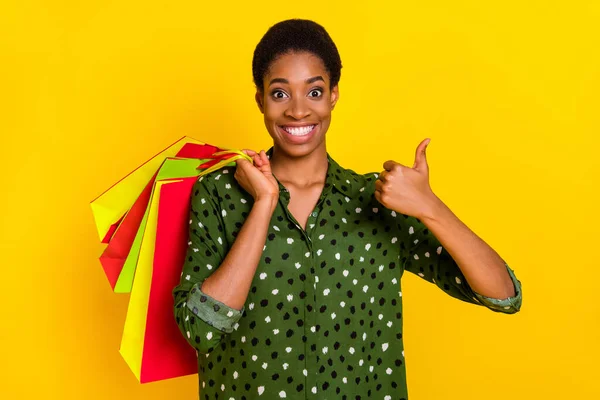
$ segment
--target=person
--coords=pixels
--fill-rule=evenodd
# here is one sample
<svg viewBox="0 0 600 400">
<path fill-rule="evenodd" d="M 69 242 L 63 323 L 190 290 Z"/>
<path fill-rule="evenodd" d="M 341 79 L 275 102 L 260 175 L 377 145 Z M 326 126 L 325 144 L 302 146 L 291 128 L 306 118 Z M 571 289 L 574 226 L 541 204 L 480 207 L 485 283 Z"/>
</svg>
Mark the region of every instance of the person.
<svg viewBox="0 0 600 400">
<path fill-rule="evenodd" d="M 254 161 L 238 160 L 235 165 L 200 177 L 193 188 L 190 216 L 189 245 L 180 283 L 173 291 L 175 317 L 183 335 L 198 353 L 199 397 L 206 399 L 408 399 L 403 341 L 401 277 L 406 270 L 434 284 L 450 296 L 506 314 L 519 312 L 522 300 L 521 285 L 514 272 L 498 254 L 463 224 L 430 189 L 425 149 L 428 139 L 417 147 L 415 164 L 410 168 L 392 160 L 383 163 L 384 171 L 360 174 L 339 165 L 326 150 L 326 135 L 340 91 L 341 61 L 336 46 L 322 26 L 310 20 L 293 19 L 277 23 L 268 30 L 255 49 L 252 65 L 257 104 L 274 145 L 267 151 L 244 150 Z"/>
</svg>

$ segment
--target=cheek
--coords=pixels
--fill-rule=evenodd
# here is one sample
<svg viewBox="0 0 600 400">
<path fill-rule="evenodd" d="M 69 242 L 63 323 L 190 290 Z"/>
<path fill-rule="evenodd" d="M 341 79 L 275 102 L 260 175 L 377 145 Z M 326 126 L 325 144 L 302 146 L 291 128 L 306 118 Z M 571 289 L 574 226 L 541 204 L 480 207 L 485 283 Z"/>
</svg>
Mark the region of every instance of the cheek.
<svg viewBox="0 0 600 400">
<path fill-rule="evenodd" d="M 271 104 L 267 103 L 266 105 L 265 103 L 264 113 L 265 119 L 270 120 L 274 120 L 278 119 L 282 115 L 283 111 L 282 107 L 279 105 L 271 103 Z"/>
<path fill-rule="evenodd" d="M 327 104 L 323 104 L 323 105 L 315 109 L 316 112 L 321 120 L 329 120 L 331 117 L 331 109 L 329 105 Z"/>
</svg>

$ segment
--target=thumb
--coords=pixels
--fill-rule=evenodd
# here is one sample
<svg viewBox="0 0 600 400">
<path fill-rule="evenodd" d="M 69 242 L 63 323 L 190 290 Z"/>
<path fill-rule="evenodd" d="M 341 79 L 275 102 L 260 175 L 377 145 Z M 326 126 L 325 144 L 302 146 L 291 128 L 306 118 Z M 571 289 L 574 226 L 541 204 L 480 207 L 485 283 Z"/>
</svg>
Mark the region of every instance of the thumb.
<svg viewBox="0 0 600 400">
<path fill-rule="evenodd" d="M 417 148 L 415 156 L 415 161 L 412 168 L 414 169 L 426 171 L 428 170 L 428 167 L 426 153 L 426 149 L 431 139 L 427 138 L 421 142 Z"/>
</svg>

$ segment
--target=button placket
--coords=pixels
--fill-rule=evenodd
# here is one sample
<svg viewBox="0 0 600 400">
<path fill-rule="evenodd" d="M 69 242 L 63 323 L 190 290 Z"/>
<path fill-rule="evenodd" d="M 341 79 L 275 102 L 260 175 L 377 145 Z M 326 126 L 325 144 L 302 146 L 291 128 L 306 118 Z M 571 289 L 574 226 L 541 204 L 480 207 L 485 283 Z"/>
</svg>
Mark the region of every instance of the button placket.
<svg viewBox="0 0 600 400">
<path fill-rule="evenodd" d="M 326 187 L 322 193 L 313 211 L 309 214 L 307 224 L 307 230 L 303 230 L 294 217 L 289 211 L 288 206 L 290 198 L 289 192 L 282 184 L 280 187 L 280 198 L 283 209 L 289 220 L 292 221 L 305 237 L 309 255 L 307 264 L 305 269 L 307 277 L 304 282 L 304 290 L 306 294 L 304 302 L 305 317 L 304 332 L 307 339 L 304 347 L 305 353 L 305 368 L 307 372 L 305 376 L 305 393 L 307 399 L 316 399 L 320 397 L 319 378 L 319 366 L 321 362 L 319 355 L 318 340 L 318 333 L 316 330 L 318 315 L 317 310 L 317 289 L 318 283 L 316 251 L 313 240 L 311 238 L 317 226 L 317 219 L 324 200 L 331 191 L 331 187 Z M 308 312 L 308 305 L 312 306 L 312 311 Z"/>
<path fill-rule="evenodd" d="M 311 281 L 307 288 L 311 292 L 307 297 L 312 301 L 312 312 L 310 313 L 311 327 L 315 327 L 315 332 L 311 330 L 310 343 L 308 347 L 313 361 L 313 370 L 308 372 L 310 380 L 307 380 L 307 395 L 313 398 L 320 398 L 319 366 L 322 361 L 319 356 L 319 348 L 318 337 L 319 333 L 316 329 L 318 322 L 318 300 L 317 289 L 319 281 L 318 274 L 318 249 L 313 246 L 319 241 L 312 241 L 311 259 L 312 263 L 310 270 L 311 274 Z M 318 230 L 317 222 L 321 207 L 329 191 L 326 189 L 321 195 L 314 209 L 309 216 L 307 225 L 308 225 L 307 235 L 312 238 Z M 314 346 L 315 350 L 310 349 Z"/>
<path fill-rule="evenodd" d="M 307 380 L 307 389 L 311 391 L 306 394 L 312 398 L 320 398 L 320 383 L 319 379 L 320 375 L 319 368 L 323 361 L 319 355 L 319 343 L 318 338 L 319 332 L 315 330 L 315 332 L 311 332 L 309 350 L 314 344 L 315 350 L 311 352 L 311 356 L 314 357 L 313 371 L 309 371 L 309 376 L 312 380 Z M 318 323 L 319 315 L 317 311 L 319 300 L 317 287 L 319 286 L 318 267 L 318 249 L 314 247 L 314 243 L 321 243 L 316 239 L 312 244 L 311 257 L 312 262 L 311 269 L 311 283 L 307 289 L 312 291 L 307 297 L 312 301 L 311 323 L 310 326 L 316 327 Z M 325 188 L 320 197 L 314 210 L 309 215 L 307 226 L 308 226 L 307 235 L 311 237 L 318 234 L 318 228 L 317 219 L 323 206 L 324 201 L 330 192 L 330 188 Z"/>
<path fill-rule="evenodd" d="M 313 388 L 317 388 L 317 380 L 316 367 L 317 363 L 316 334 L 316 330 L 313 330 L 316 325 L 316 292 L 314 286 L 314 280 L 316 268 L 316 263 L 314 246 L 310 240 L 309 235 L 307 235 L 308 240 L 307 243 L 310 255 L 308 264 L 306 270 L 308 275 L 304 285 L 304 289 L 306 293 L 305 302 L 305 318 L 304 331 L 307 339 L 305 347 L 305 368 L 308 370 L 305 379 L 305 388 L 306 398 L 318 398 L 317 393 L 313 392 Z M 308 311 L 309 304 L 311 307 L 311 311 Z M 312 350 L 314 344 L 316 350 Z"/>
<path fill-rule="evenodd" d="M 316 338 L 310 327 L 315 326 L 316 312 L 314 285 L 315 258 L 313 244 L 309 232 L 304 230 L 289 211 L 288 206 L 290 199 L 289 191 L 281 185 L 280 188 L 280 200 L 283 210 L 289 221 L 292 221 L 305 239 L 309 257 L 306 258 L 307 261 L 300 261 L 304 268 L 306 278 L 304 281 L 304 290 L 306 294 L 303 305 L 305 318 L 304 329 L 304 335 L 307 339 L 304 348 L 304 368 L 307 372 L 305 376 L 305 390 L 306 398 L 311 399 L 318 398 L 317 394 L 312 389 L 317 387 L 317 376 L 312 372 L 315 370 L 314 365 L 316 365 L 316 350 L 314 356 L 311 348 L 314 342 L 316 346 Z M 307 313 L 307 306 L 311 304 L 313 312 Z M 309 217 L 315 220 L 311 213 Z"/>
</svg>

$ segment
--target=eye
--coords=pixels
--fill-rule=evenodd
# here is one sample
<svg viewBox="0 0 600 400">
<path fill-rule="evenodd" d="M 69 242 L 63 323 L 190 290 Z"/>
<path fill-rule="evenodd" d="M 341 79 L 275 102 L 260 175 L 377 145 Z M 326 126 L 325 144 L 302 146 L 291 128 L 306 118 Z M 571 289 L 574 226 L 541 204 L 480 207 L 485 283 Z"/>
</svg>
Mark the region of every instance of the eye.
<svg viewBox="0 0 600 400">
<path fill-rule="evenodd" d="M 284 91 L 280 90 L 275 90 L 272 92 L 272 96 L 276 99 L 282 99 L 287 97 L 287 95 Z"/>
<path fill-rule="evenodd" d="M 322 95 L 323 91 L 323 90 L 319 88 L 314 88 L 316 89 L 312 89 L 309 93 L 309 96 L 312 97 L 318 97 Z"/>
</svg>

